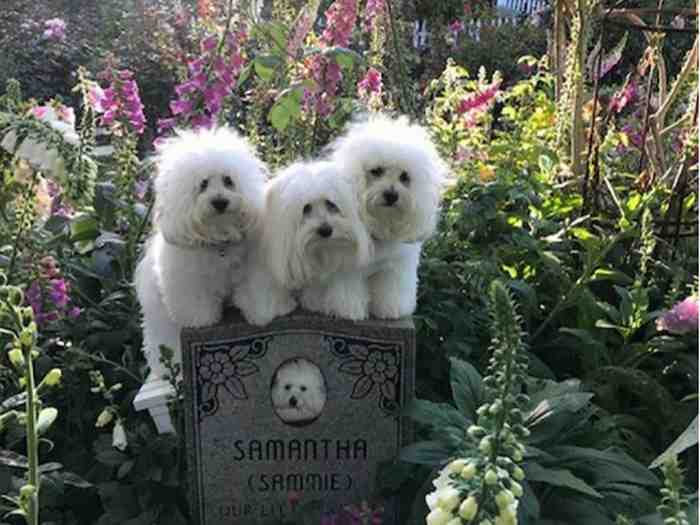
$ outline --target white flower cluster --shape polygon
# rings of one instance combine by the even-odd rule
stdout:
[[[426,518],[426,525],[460,525],[474,523],[480,509],[476,491],[470,491],[470,483],[479,472],[478,458],[471,459],[457,459],[448,464],[433,483],[436,490],[426,496],[426,502],[430,510]],[[522,494],[522,488],[516,480],[511,480],[510,489],[503,489],[496,494],[494,499],[497,509],[493,509],[494,518],[484,517],[477,525],[517,525],[517,517],[518,499]],[[483,480],[487,485],[495,486],[499,476],[495,471],[490,470],[483,475]],[[517,466],[512,477],[523,479],[525,474]],[[488,514],[482,512],[482,516]]]
[[[61,175],[65,169],[65,163],[59,152],[39,139],[34,137],[25,139],[17,146],[17,133],[11,129],[2,139],[0,146],[7,151],[14,154],[19,158],[27,161],[36,169],[48,174]],[[57,108],[48,105],[32,108],[29,113],[37,119],[46,123],[61,134],[66,142],[74,146],[78,145],[80,140],[75,128],[75,116],[72,108],[63,106]]]

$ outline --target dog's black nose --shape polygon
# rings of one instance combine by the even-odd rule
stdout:
[[[384,200],[386,205],[390,206],[394,204],[398,201],[399,197],[398,193],[394,190],[388,190],[383,192],[383,194]]]
[[[216,198],[218,199],[213,199],[211,200],[211,204],[214,209],[220,213],[223,213],[226,209],[229,203],[230,202],[226,199]]]
[[[298,402],[297,398],[293,396],[292,396],[289,401],[290,406],[293,408],[294,408],[297,406]]]
[[[318,229],[318,233],[321,237],[326,238],[330,237],[332,235],[333,231],[332,227],[330,225],[323,223]]]

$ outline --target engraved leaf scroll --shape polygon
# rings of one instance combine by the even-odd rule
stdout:
[[[392,414],[399,408],[398,394],[400,374],[399,349],[397,345],[385,345],[374,343],[365,343],[327,336],[324,340],[324,346],[343,361],[339,364],[339,372],[356,377],[351,395],[351,399],[364,399],[377,389],[379,393],[379,404],[381,409],[388,414]]]
[[[200,418],[215,414],[220,405],[219,396],[224,392],[232,398],[238,400],[248,399],[248,395],[243,378],[257,373],[260,368],[252,361],[264,356],[272,337],[254,339],[249,342],[238,341],[207,343],[195,349],[195,363],[197,371]]]

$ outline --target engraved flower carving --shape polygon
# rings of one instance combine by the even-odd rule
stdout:
[[[204,353],[200,358],[199,373],[202,380],[203,391],[202,395],[204,402],[216,396],[219,387],[223,387],[234,399],[247,399],[247,391],[241,378],[258,372],[258,367],[247,358],[250,350],[250,345],[234,346],[230,348],[224,347]]]
[[[358,345],[350,345],[349,350],[352,357],[342,363],[339,367],[340,371],[352,375],[359,376],[354,385],[351,397],[355,399],[361,399],[365,397],[377,386],[382,397],[392,401],[396,400],[397,394],[397,385],[399,377],[399,370],[397,357],[395,351],[389,350],[379,345],[370,345],[366,346]]]

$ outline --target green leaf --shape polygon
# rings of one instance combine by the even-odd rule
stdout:
[[[593,274],[591,278],[591,282],[596,281],[610,280],[619,283],[625,284],[629,284],[633,283],[633,279],[628,276],[622,272],[614,270],[599,268]]]
[[[555,486],[564,487],[568,488],[595,498],[603,498],[601,494],[581,479],[575,476],[571,471],[564,469],[553,469],[545,468],[537,463],[527,462],[523,465],[527,480],[540,482]]]
[[[254,69],[259,78],[266,82],[270,81],[274,76],[275,68],[280,65],[280,59],[273,55],[258,55],[254,61]]]
[[[400,460],[405,462],[419,464],[434,466],[443,464],[450,457],[450,452],[440,441],[421,441],[423,442],[414,443],[402,449],[399,455]]]
[[[689,448],[698,444],[698,416],[696,415],[692,422],[689,425],[673,443],[660,455],[650,464],[649,468],[655,468],[663,464],[670,457],[679,455],[680,453]]]
[[[87,214],[82,214],[73,218],[70,224],[71,240],[75,242],[82,241],[88,241],[96,239],[99,235],[99,227],[96,218]]]
[[[323,50],[322,54],[335,60],[341,68],[346,69],[352,68],[355,61],[362,63],[363,59],[359,53],[347,48],[339,46],[334,46]]]
[[[128,460],[129,458],[127,455],[115,449],[108,449],[100,451],[96,455],[96,460],[105,465],[112,466],[116,466],[120,465]]]
[[[282,92],[273,106],[270,111],[268,118],[272,125],[279,131],[284,131],[292,120],[300,114],[301,110],[301,104],[303,97],[303,92],[301,88],[295,88],[286,90]]]
[[[458,410],[472,421],[476,420],[476,410],[482,403],[482,378],[476,369],[469,363],[454,357],[450,359],[451,366],[450,369],[450,381],[453,398]]]
[[[50,407],[41,410],[38,417],[36,425],[36,431],[38,435],[43,435],[50,427],[58,416],[58,410],[52,407]]]
[[[467,427],[470,423],[469,419],[463,414],[450,405],[445,403],[436,403],[426,400],[414,399],[404,410],[404,414],[418,422],[439,429],[444,426],[450,425],[458,427]]]

